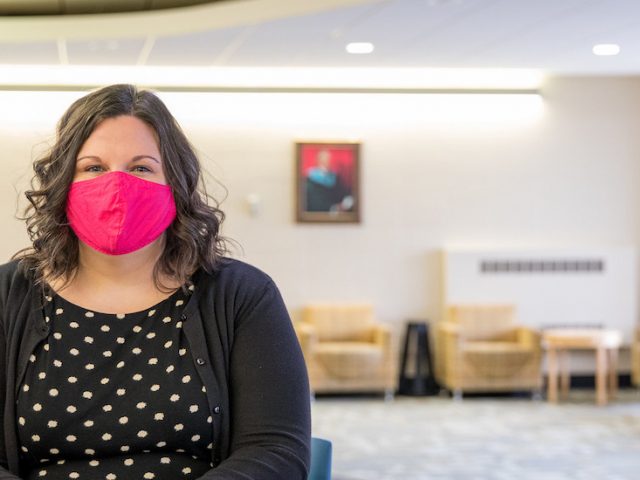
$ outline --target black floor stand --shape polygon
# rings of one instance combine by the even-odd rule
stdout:
[[[429,338],[429,329],[426,322],[414,322],[412,321],[407,324],[401,360],[401,366],[399,374],[398,391],[398,395],[409,395],[416,396],[437,395],[440,389],[435,379],[434,374]],[[413,362],[413,368],[408,372],[408,362]]]

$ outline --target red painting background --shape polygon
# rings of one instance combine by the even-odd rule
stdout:
[[[307,176],[309,169],[313,168],[316,164],[316,159],[317,155],[320,150],[325,150],[329,151],[331,155],[329,169],[337,174],[344,186],[351,190],[353,187],[355,171],[354,170],[354,147],[348,145],[342,146],[309,144],[301,147],[301,173],[303,177]]]

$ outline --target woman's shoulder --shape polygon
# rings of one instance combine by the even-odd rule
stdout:
[[[199,280],[207,284],[214,284],[219,287],[228,287],[241,286],[244,288],[262,288],[274,283],[269,275],[257,267],[242,261],[228,257],[224,257],[220,261],[215,271],[211,273],[201,272]]]
[[[18,259],[14,259],[2,264],[0,264],[0,274],[6,274],[7,272],[11,272],[15,271],[19,268],[20,260]]]
[[[26,269],[23,268],[19,260],[13,260],[0,265],[0,306],[4,305],[10,295],[12,300],[17,302],[19,298],[27,295],[30,288],[33,284],[33,279],[27,275]]]
[[[0,264],[0,286],[13,283],[17,281],[22,282],[28,282],[29,280],[26,275],[24,269],[21,265],[20,260],[15,259],[3,264]]]

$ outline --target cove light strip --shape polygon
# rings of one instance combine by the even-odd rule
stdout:
[[[543,80],[540,72],[534,70],[512,69],[437,69],[415,68],[357,68],[217,67],[93,66],[57,65],[0,65],[0,89],[68,90],[82,88],[93,88],[115,83],[131,83],[150,88],[173,91],[241,91],[326,92],[390,92],[517,93],[537,93]]]

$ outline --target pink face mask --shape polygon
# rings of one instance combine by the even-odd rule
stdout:
[[[75,182],[71,184],[68,194],[66,212],[71,227],[80,240],[96,250],[109,255],[122,255],[138,250],[156,240],[169,226],[176,216],[176,208],[170,186],[148,181],[124,172],[111,172],[99,176],[93,179]]]

